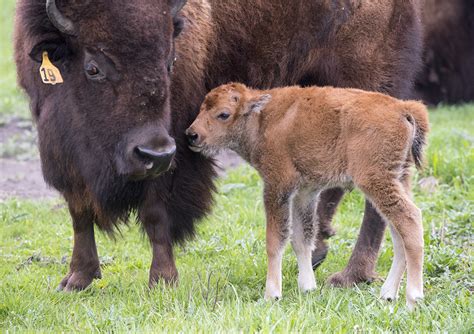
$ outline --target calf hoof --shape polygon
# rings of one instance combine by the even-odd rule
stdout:
[[[91,274],[86,272],[80,271],[73,271],[68,273],[63,279],[58,286],[57,291],[63,291],[67,292],[76,291],[80,291],[86,289],[92,282],[94,278],[101,279],[101,272],[99,268]]]
[[[418,297],[414,299],[408,299],[407,297],[407,307],[410,312],[414,311],[416,308],[417,304],[421,304],[420,303],[423,299],[423,297]]]
[[[421,291],[409,291],[408,287],[407,289],[406,300],[407,306],[410,311],[413,311],[416,307],[416,305],[420,303],[423,300],[424,296],[423,292]]]
[[[268,293],[266,292],[264,296],[264,299],[267,301],[277,301],[281,300],[282,297],[281,294],[275,293]]]
[[[387,285],[387,280],[386,283],[382,286],[380,294],[380,298],[382,299],[390,302],[395,300],[398,299],[398,286],[391,286]]]
[[[357,284],[362,283],[371,283],[380,278],[376,273],[369,273],[371,274],[356,272],[351,272],[344,270],[344,271],[336,273],[330,276],[328,280],[328,284],[334,287],[347,288],[352,287]]]
[[[323,240],[318,239],[316,242],[316,246],[312,253],[312,264],[313,270],[320,266],[325,259],[328,253],[328,247],[325,241]]]
[[[299,283],[298,285],[301,292],[305,294],[314,291],[316,288],[316,283],[314,282],[306,282],[304,283]]]
[[[171,286],[176,286],[178,283],[179,276],[177,270],[175,269],[170,271],[164,272],[150,272],[149,283],[149,287],[151,288],[155,287],[158,283],[159,282],[163,281],[166,285]]]
[[[278,286],[273,284],[269,284],[267,283],[265,290],[265,292],[264,299],[268,301],[279,300],[283,297],[282,296],[281,288],[278,288]]]

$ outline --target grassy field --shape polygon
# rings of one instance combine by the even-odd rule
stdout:
[[[213,214],[199,226],[198,238],[177,251],[177,262],[180,272],[180,285],[176,288],[159,287],[150,292],[146,286],[150,254],[148,244],[136,226],[126,227],[115,243],[101,234],[98,241],[104,277],[84,292],[67,294],[55,292],[55,288],[67,270],[72,247],[70,217],[61,202],[30,202],[14,199],[0,203],[0,331],[144,331],[244,331],[283,332],[290,331],[414,331],[473,332],[472,234],[474,217],[474,106],[441,108],[432,112],[432,128],[431,143],[428,153],[429,165],[421,177],[434,176],[440,183],[433,192],[425,192],[415,186],[416,201],[424,213],[426,253],[425,277],[426,299],[416,312],[408,314],[403,300],[390,304],[377,299],[381,284],[361,285],[352,289],[333,289],[324,284],[330,274],[343,268],[349,257],[361,222],[363,202],[359,193],[355,191],[347,196],[336,217],[337,236],[332,239],[329,257],[316,274],[320,289],[307,295],[298,293],[296,279],[297,271],[295,258],[289,248],[284,259],[284,297],[280,302],[267,303],[262,300],[265,278],[264,221],[261,199],[261,183],[256,173],[246,166],[234,171],[219,182],[219,192]],[[389,268],[392,255],[391,243],[388,236],[378,264],[378,272],[385,276]]]
[[[62,201],[30,201],[14,198],[0,202],[0,332],[148,332],[164,331],[171,332],[290,332],[430,332],[473,333],[473,304],[474,278],[472,274],[474,207],[474,105],[457,107],[441,107],[431,112],[432,129],[427,167],[423,173],[416,175],[415,184],[423,178],[434,177],[439,183],[431,191],[415,185],[415,201],[423,211],[425,231],[425,300],[415,312],[409,313],[405,306],[403,288],[399,302],[387,303],[378,299],[381,282],[344,289],[332,289],[324,283],[330,274],[342,269],[350,256],[362,218],[363,200],[359,192],[355,191],[347,195],[335,219],[338,234],[330,240],[330,252],[326,261],[316,272],[319,290],[308,294],[300,294],[297,287],[297,265],[293,254],[289,248],[284,257],[284,298],[277,302],[264,302],[263,297],[266,267],[264,219],[261,197],[262,185],[256,173],[249,167],[241,167],[219,180],[219,191],[213,213],[199,225],[197,239],[176,250],[177,263],[180,274],[180,285],[174,289],[160,286],[151,291],[147,288],[148,270],[151,259],[150,247],[137,226],[124,227],[116,242],[98,233],[98,248],[102,267],[103,279],[95,281],[87,290],[77,293],[61,293],[54,290],[67,271],[72,247],[72,229],[69,216]],[[0,122],[13,116],[28,117],[27,103],[16,88],[10,37],[12,21],[13,0],[4,0],[0,14],[0,116]],[[391,242],[388,235],[377,266],[378,272],[385,278],[390,266],[392,254]]]

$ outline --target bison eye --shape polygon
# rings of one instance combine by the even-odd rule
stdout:
[[[226,112],[224,112],[220,113],[217,117],[218,119],[223,120],[227,120],[230,116],[230,114]]]
[[[96,80],[104,79],[106,77],[105,76],[100,70],[95,62],[88,62],[85,67],[85,71],[89,79]]]

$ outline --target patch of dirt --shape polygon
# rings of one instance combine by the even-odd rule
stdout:
[[[0,159],[0,172],[1,176],[0,183],[0,199],[7,199],[13,197],[35,199],[54,198],[59,196],[59,193],[53,189],[47,186],[43,179],[39,160],[22,161],[14,159]]]
[[[57,198],[60,194],[55,190],[47,186],[43,179],[37,146],[37,135],[31,120],[19,118],[12,118],[5,121],[0,121],[0,200],[4,200],[12,197],[34,199],[46,199]],[[227,169],[236,167],[244,161],[234,153],[230,152],[224,152],[217,157],[217,170],[220,175],[224,174]]]
[[[0,122],[0,200],[13,197],[34,199],[49,198],[54,198],[60,196],[55,190],[48,187],[43,179],[39,158],[39,153],[37,147],[37,134],[31,120],[20,118],[11,118]]]

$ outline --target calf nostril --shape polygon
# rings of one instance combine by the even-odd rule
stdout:
[[[190,144],[193,144],[198,140],[199,136],[197,133],[191,132],[193,133],[188,133],[187,137]]]

